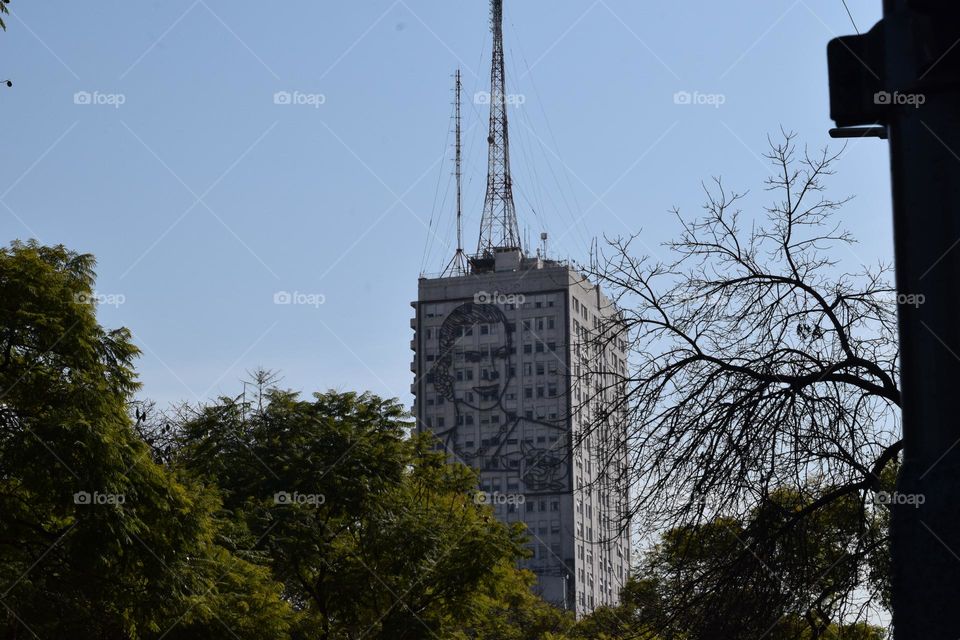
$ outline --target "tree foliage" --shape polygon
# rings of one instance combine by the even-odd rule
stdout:
[[[770,536],[808,503],[808,499],[792,490],[779,490],[742,520],[724,516],[667,530],[643,557],[622,592],[619,606],[599,609],[579,622],[572,638],[692,640],[737,639],[802,640],[883,640],[888,637],[884,628],[855,620],[858,612],[845,609],[846,593],[859,580],[857,556],[849,551],[865,538],[884,539],[886,523],[881,511],[875,512],[867,532],[863,532],[859,505],[852,495],[833,502],[790,529],[790,534]]]
[[[7,637],[156,638],[169,631],[167,638],[226,637],[222,623],[234,619],[234,637],[285,637],[288,607],[267,572],[216,545],[218,498],[214,492],[154,464],[127,416],[127,403],[138,386],[132,364],[137,352],[126,329],[107,331],[97,323],[93,303],[93,258],[60,248],[16,243],[0,252],[0,605],[0,628]],[[248,610],[241,625],[237,613]]]
[[[488,507],[473,500],[478,479],[468,467],[448,464],[427,439],[409,437],[407,415],[395,401],[350,393],[317,393],[308,401],[293,392],[261,388],[254,400],[226,398],[199,411],[183,424],[175,464],[222,488],[225,512],[244,544],[264,556],[289,601],[303,614],[295,637],[324,638],[531,637],[529,624],[559,626],[564,619],[529,594],[531,575],[513,568],[524,543],[522,528],[501,525]],[[515,603],[520,608],[512,613],[504,602]]]
[[[0,636],[116,639],[269,638],[487,638],[508,639],[561,638],[575,621],[532,595],[533,575],[515,568],[526,538],[521,527],[499,524],[490,508],[474,498],[478,479],[468,467],[447,464],[426,439],[410,438],[408,418],[397,402],[368,394],[318,393],[309,400],[276,388],[268,374],[258,374],[256,394],[162,414],[133,396],[139,387],[133,365],[138,353],[127,329],[105,330],[96,319],[93,258],[62,248],[16,243],[0,251],[0,606]]]
[[[775,639],[848,637],[860,639],[859,626],[844,623],[859,613],[849,607],[848,596],[861,582],[858,547],[886,539],[883,518],[875,516],[864,526],[858,498],[846,495],[788,527],[788,523],[809,504],[809,499],[791,490],[779,490],[754,509],[745,521],[722,516],[700,524],[669,530],[645,560],[642,573],[656,593],[659,612],[651,622],[666,637],[680,637],[692,640],[712,638],[749,639],[768,636]],[[872,633],[880,633],[878,629],[862,627]]]

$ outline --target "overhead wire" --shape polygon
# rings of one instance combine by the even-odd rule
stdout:
[[[552,143],[555,155],[559,158],[562,165],[561,170],[566,179],[566,188],[561,183],[554,166],[554,159],[550,157],[541,137],[533,135],[549,170],[565,208],[555,207],[558,213],[563,212],[570,218],[570,229],[575,235],[582,250],[589,254],[591,244],[584,234],[582,219],[582,208],[576,195],[576,191],[570,178],[570,171],[565,163],[555,134],[544,106],[544,102],[536,84],[532,69],[525,54],[522,44],[522,38],[517,38],[520,56],[527,70],[524,77],[528,77],[541,113]],[[526,114],[531,131],[536,131],[528,114]],[[567,188],[573,201],[572,207],[567,196]],[[511,21],[511,26],[514,30],[518,30],[516,26]]]
[[[841,0],[842,3],[853,26],[857,34],[860,35],[860,32],[856,24],[848,5],[846,0]]]
[[[443,178],[444,168],[448,161],[447,154],[450,144],[451,127],[448,126],[447,133],[444,142],[444,146],[443,159],[441,163],[428,225],[428,231],[421,259],[420,272],[422,274],[426,273],[427,264],[432,256],[432,250],[436,234],[434,231],[434,223],[437,215],[438,207],[438,200],[440,192],[440,185]],[[455,107],[451,107],[451,112],[449,121],[452,123],[455,116]],[[448,176],[447,188],[444,193],[444,204],[450,187],[450,181]]]

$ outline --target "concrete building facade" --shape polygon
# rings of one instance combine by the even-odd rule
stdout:
[[[574,268],[556,261],[524,257],[519,250],[500,251],[487,265],[475,263],[471,273],[452,277],[421,278],[415,308],[412,370],[416,377],[412,386],[418,430],[432,432],[451,460],[468,464],[480,472],[479,500],[489,501],[501,521],[526,523],[532,557],[523,563],[538,576],[537,590],[546,600],[582,615],[601,605],[616,605],[630,567],[630,537],[627,523],[626,438],[622,409],[617,402],[626,370],[624,344],[618,335],[601,342],[595,338],[616,323],[617,311],[609,299]]]

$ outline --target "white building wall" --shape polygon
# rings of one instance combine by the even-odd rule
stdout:
[[[603,367],[624,367],[622,345],[597,349],[589,336],[614,311],[608,300],[573,270],[557,263],[525,259],[520,269],[452,278],[421,279],[413,323],[415,413],[419,429],[432,431],[452,458],[480,470],[480,489],[489,495],[499,520],[523,522],[527,525],[533,557],[524,564],[538,575],[538,589],[545,599],[583,614],[602,604],[616,604],[629,568],[629,536],[619,522],[627,501],[620,471],[625,461],[622,421],[585,437],[589,406],[612,398],[610,390],[595,398]],[[615,467],[604,473],[599,461],[615,451]]]

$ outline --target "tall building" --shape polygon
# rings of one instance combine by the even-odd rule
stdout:
[[[451,459],[479,470],[478,498],[489,502],[501,521],[526,523],[531,557],[523,563],[538,576],[537,590],[548,601],[583,614],[601,605],[616,604],[629,571],[630,555],[626,478],[626,441],[621,382],[626,373],[625,350],[616,306],[577,270],[560,261],[528,256],[521,245],[512,193],[502,37],[502,0],[492,0],[493,52],[487,193],[477,253],[467,258],[461,244],[459,78],[457,120],[458,250],[441,277],[420,279],[413,328],[415,414],[419,430],[432,432]]]

